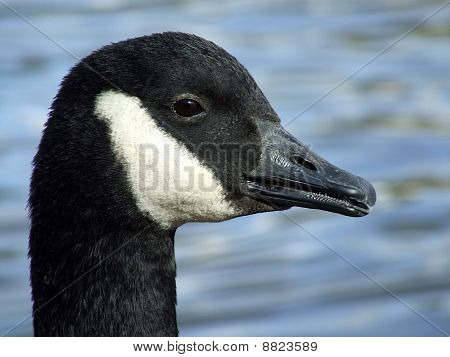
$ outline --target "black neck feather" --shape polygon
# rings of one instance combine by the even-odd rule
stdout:
[[[34,224],[31,233],[30,254],[32,258],[31,264],[34,305],[34,327],[36,336],[178,336],[175,307],[176,299],[174,245],[174,232],[162,232],[149,225],[139,225],[135,228],[114,225],[99,227],[97,222],[83,222],[91,226],[81,227],[81,225],[65,227],[61,230],[49,229],[41,224]]]
[[[78,85],[77,76],[73,75],[66,79],[53,105],[34,163],[29,200],[31,223],[29,250],[31,261],[31,279],[35,336],[177,336],[177,331],[175,306],[176,302],[174,242],[174,231],[163,230],[137,209],[123,166],[112,152],[108,129],[104,123],[92,116],[95,92],[87,88],[85,93]]]

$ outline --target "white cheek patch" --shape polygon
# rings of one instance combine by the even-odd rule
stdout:
[[[148,214],[164,228],[174,228],[183,223],[195,221],[222,221],[239,215],[239,211],[226,201],[223,187],[210,168],[203,164],[181,143],[162,130],[141,103],[138,98],[114,91],[106,91],[97,96],[94,113],[109,125],[113,149],[119,160],[123,162],[138,208]]]

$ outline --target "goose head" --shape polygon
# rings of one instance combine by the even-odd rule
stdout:
[[[220,221],[243,215],[286,209],[295,206],[319,209],[356,217],[365,216],[375,202],[375,191],[368,182],[329,163],[283,129],[278,116],[247,70],[232,56],[213,43],[192,35],[177,33],[166,33],[134,39],[108,46],[97,52],[91,67],[101,69],[99,80],[107,83],[95,95],[93,112],[96,118],[106,124],[114,154],[124,169],[129,187],[140,211],[159,223],[164,228],[175,228],[184,223],[196,221]],[[101,65],[98,58],[108,60]]]
[[[174,234],[177,227],[187,222],[214,222],[257,213],[284,210],[294,206],[324,210],[354,217],[365,216],[375,202],[375,191],[368,182],[328,163],[283,129],[278,116],[247,70],[232,56],[213,43],[193,35],[169,32],[131,39],[106,46],[96,51],[75,65],[63,81],[53,104],[34,162],[29,201],[31,221],[30,248],[34,327],[36,335],[110,335],[177,336],[176,314]]]

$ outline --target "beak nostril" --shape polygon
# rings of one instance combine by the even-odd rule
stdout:
[[[297,155],[294,155],[292,158],[295,163],[308,169],[309,170],[314,171],[318,171],[316,166],[311,162],[307,160],[301,156]]]

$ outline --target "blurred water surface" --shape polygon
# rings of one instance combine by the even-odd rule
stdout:
[[[188,224],[179,229],[176,239],[178,271],[178,318],[182,335],[439,335],[450,331],[450,5],[405,38],[347,82],[286,127],[330,162],[373,181],[380,199],[372,214],[360,220],[321,212],[295,208],[287,212],[296,225],[281,212],[241,218],[218,224]],[[253,0],[220,2],[187,0],[157,1],[91,0],[76,1],[9,1],[10,6],[75,56],[82,57],[104,44],[132,37],[168,30],[191,32],[212,40],[234,55],[248,68],[286,124],[320,96],[437,8],[443,2],[426,0],[328,1],[259,1]],[[32,160],[49,107],[61,79],[76,60],[10,10],[0,5],[0,331],[4,333],[31,312],[27,251],[28,218],[25,207]],[[30,318],[13,330],[10,335],[32,335],[31,323]]]

